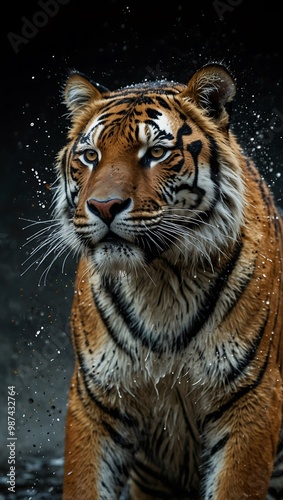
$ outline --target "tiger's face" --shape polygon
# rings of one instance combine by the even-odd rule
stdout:
[[[220,68],[218,74],[208,66],[203,74],[196,74],[188,87],[163,83],[139,85],[114,92],[101,92],[81,75],[71,75],[66,88],[66,100],[72,115],[73,124],[69,134],[70,142],[61,152],[59,162],[60,182],[57,194],[56,216],[62,219],[62,240],[77,251],[82,252],[91,258],[93,265],[103,273],[131,272],[148,265],[157,258],[165,258],[173,263],[195,261],[201,258],[210,259],[237,238],[243,207],[243,185],[240,168],[228,131],[228,114],[225,107],[234,92],[234,85],[230,75]],[[208,99],[211,106],[207,109]]]

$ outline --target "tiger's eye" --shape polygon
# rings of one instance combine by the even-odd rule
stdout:
[[[156,159],[159,159],[163,157],[166,151],[167,150],[163,147],[159,146],[155,146],[151,148],[150,151],[151,156]]]
[[[87,162],[92,163],[96,161],[98,157],[98,155],[96,151],[91,149],[84,151],[84,158]]]

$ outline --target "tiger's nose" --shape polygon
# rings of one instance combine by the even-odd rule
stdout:
[[[87,201],[87,205],[90,212],[94,214],[100,218],[103,222],[109,226],[116,216],[118,214],[122,212],[128,208],[132,200],[129,198],[125,200],[118,198],[103,200],[92,198]]]

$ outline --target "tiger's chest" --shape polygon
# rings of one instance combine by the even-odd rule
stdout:
[[[233,302],[234,297],[232,291],[227,288],[226,296],[218,296],[218,283],[211,285],[212,278],[205,273],[194,274],[188,279],[180,279],[171,271],[170,276],[156,273],[146,280],[130,280],[128,276],[121,276],[115,281],[100,280],[97,275],[92,278],[87,301],[83,299],[80,305],[84,322],[83,331],[87,331],[88,341],[80,349],[82,362],[90,380],[102,387],[116,387],[118,392],[123,390],[133,393],[140,387],[149,384],[156,389],[161,380],[170,376],[169,385],[173,387],[184,381],[187,386],[214,385],[232,373],[239,359],[244,356],[245,346],[238,343],[232,330],[226,331],[223,322],[229,301]],[[95,310],[94,316],[89,312]]]

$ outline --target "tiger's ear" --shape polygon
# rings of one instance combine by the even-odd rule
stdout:
[[[182,94],[184,97],[188,97],[200,107],[206,111],[208,115],[215,121],[220,128],[224,129],[228,128],[231,109],[231,104],[236,92],[236,86],[233,78],[226,68],[220,64],[208,64],[199,70],[194,74],[189,82],[187,87]]]
[[[95,84],[82,75],[78,73],[73,73],[68,79],[65,86],[64,93],[64,99],[68,109],[71,113],[71,114],[75,116],[81,113],[90,103],[94,101],[102,98],[102,93],[107,92],[109,90],[99,84]]]

